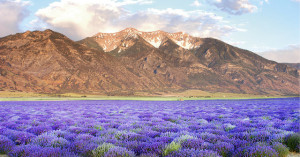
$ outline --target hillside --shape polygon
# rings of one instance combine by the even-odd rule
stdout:
[[[180,92],[186,90],[200,90],[212,92],[220,92],[254,94],[285,95],[299,95],[299,74],[297,70],[284,64],[280,64],[263,58],[249,51],[235,47],[215,39],[194,37],[182,32],[176,33],[169,33],[161,31],[149,32],[142,32],[131,28],[115,33],[100,33],[77,42],[72,41],[67,37],[51,30],[28,32],[11,35],[0,39],[0,90],[10,90],[41,93],[65,93],[69,92],[111,95],[131,95],[136,92]]]
[[[300,63],[282,63],[287,65],[298,70],[300,70]]]
[[[297,70],[284,64],[277,63],[266,59],[252,52],[235,47],[213,38],[204,38],[194,37],[182,32],[174,33],[169,33],[161,31],[149,32],[143,32],[130,28],[116,33],[99,33],[93,36],[78,42],[95,49],[104,49],[106,53],[121,59],[127,61],[125,65],[133,67],[140,65],[146,66],[148,71],[155,71],[156,75],[166,77],[174,83],[185,89],[198,89],[215,92],[228,92],[241,93],[264,94],[295,94],[299,93],[299,74]],[[139,60],[135,57],[145,54],[144,52],[159,54],[164,57],[153,59],[161,64],[148,63],[148,57],[144,56]],[[140,43],[145,43],[142,49]],[[143,73],[146,70],[138,70]]]

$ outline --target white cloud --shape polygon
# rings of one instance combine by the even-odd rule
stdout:
[[[84,37],[93,35],[99,31],[108,32],[114,32],[120,29],[118,25],[120,21],[124,20],[129,16],[131,16],[130,12],[126,11],[123,7],[124,5],[137,4],[147,4],[152,3],[152,1],[146,0],[125,0],[120,2],[115,0],[96,0],[98,1],[90,0],[83,0],[85,1],[77,0],[63,0],[51,3],[48,7],[38,10],[36,14],[40,21],[46,23],[48,27],[60,32],[64,33],[70,37],[74,39],[80,39]]]
[[[13,34],[19,31],[19,25],[22,21],[28,14],[27,7],[29,4],[30,3],[26,1],[16,0],[0,0],[0,37],[7,36],[5,35]]]
[[[257,10],[257,6],[256,6],[252,4],[247,0],[205,0],[207,1],[223,11],[227,12],[231,14],[239,15],[247,13],[251,13]]]
[[[190,5],[193,6],[197,7],[201,6],[201,4],[198,0],[196,0]]]
[[[265,3],[268,4],[269,2],[269,0],[260,0],[259,3],[260,5],[264,5]]]
[[[124,5],[137,4],[151,4],[154,2],[151,0],[124,0],[124,1],[119,3],[120,5]]]
[[[130,26],[135,26],[139,29],[143,31],[163,30],[169,32],[176,32],[181,31],[186,32],[192,35],[204,37],[220,37],[225,35],[233,31],[238,30],[234,27],[230,26],[223,23],[223,17],[217,16],[212,13],[205,12],[200,10],[192,11],[186,11],[179,9],[173,9],[169,8],[164,10],[153,9],[149,9],[145,11],[137,13],[133,16],[129,17]],[[128,21],[124,21],[124,25],[129,24]]]
[[[287,48],[275,50],[271,50],[259,53],[259,55],[260,55],[270,60],[272,60],[276,61],[280,63],[300,63],[300,45],[291,45],[287,47]]]
[[[242,30],[233,26],[229,26],[223,19],[223,18],[212,13],[199,10],[191,11],[187,11],[179,9],[171,9],[171,8],[162,10],[154,9],[141,10],[137,12],[130,12],[124,9],[124,5],[133,4],[147,4],[152,2],[148,0],[127,0],[123,1],[109,0],[100,0],[96,1],[92,0],[86,0],[82,1],[76,0],[62,0],[59,2],[55,2],[45,8],[39,10],[36,14],[39,20],[47,24],[49,29],[50,28],[65,34],[73,39],[78,40],[95,34],[99,32],[114,32],[119,31],[127,27],[133,27],[143,31],[163,30],[169,32],[174,32],[183,31],[195,35],[203,37],[221,37],[233,31],[238,31]]]
[[[300,0],[293,0],[291,1],[300,2]]]

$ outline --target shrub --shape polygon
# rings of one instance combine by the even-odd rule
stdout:
[[[293,133],[295,134],[291,134],[285,137],[284,142],[285,145],[290,148],[290,151],[297,152],[299,152],[300,142],[300,133]]]
[[[250,133],[250,138],[252,142],[263,142],[268,140],[271,134],[267,131],[258,131]]]
[[[209,149],[207,150],[213,149],[214,144],[208,142],[204,142],[202,143],[200,148],[203,149]]]
[[[80,141],[75,141],[71,144],[70,148],[75,152],[81,155],[82,156],[92,156],[93,152],[93,150],[97,148],[98,144],[95,143],[90,141],[78,140]]]
[[[172,142],[166,146],[163,152],[163,156],[167,156],[168,155],[172,152],[174,151],[178,151],[181,147],[181,144],[180,143]]]
[[[158,142],[146,143],[147,142],[143,143],[140,145],[139,152],[143,154],[143,153],[145,154],[149,153],[162,154],[165,144],[165,142]]]
[[[56,138],[51,141],[51,146],[54,147],[65,148],[69,147],[70,143],[70,142],[65,139],[61,137],[57,138]]]
[[[44,133],[48,131],[50,131],[53,129],[49,126],[35,126],[30,128],[26,131],[32,133],[36,135],[42,135],[40,134]]]
[[[112,144],[108,143],[103,143],[103,144],[99,146],[95,149],[92,151],[93,156],[96,157],[100,157],[104,156],[104,154],[110,150],[110,149],[116,147]]]
[[[117,147],[114,147],[110,148],[106,153],[105,151],[104,157],[133,157],[135,156],[134,152],[130,151],[125,148],[116,146]]]
[[[243,147],[238,149],[233,153],[233,157],[278,157],[278,153],[272,148],[269,146],[260,145],[257,145],[253,146]]]
[[[224,124],[224,130],[228,132],[229,131],[235,128],[236,126],[229,123],[225,123],[227,124]]]
[[[182,142],[181,144],[182,148],[190,148],[199,149],[201,148],[201,144],[205,142],[204,141],[200,139],[187,139],[187,140]]]
[[[140,157],[160,157],[156,154],[148,153],[146,154],[142,154],[138,156]]]
[[[12,148],[15,144],[14,143],[14,142],[5,136],[0,135],[0,154],[3,153],[8,153]]]
[[[186,141],[190,139],[196,139],[198,138],[188,135],[181,135],[180,137],[175,139],[174,141],[181,144]]]
[[[248,141],[245,140],[235,139],[232,141],[232,143],[235,147],[235,149],[242,147],[245,147],[250,145],[252,143]]]
[[[278,152],[279,157],[286,157],[289,153],[289,149],[281,143],[277,142],[276,142],[272,144],[273,149],[276,150],[277,154]]]
[[[234,150],[234,145],[230,144],[232,143],[222,142],[217,142],[219,143],[214,144],[213,149],[218,152],[221,156],[226,157],[231,156]]]
[[[144,142],[148,140],[146,136],[134,133],[128,132],[130,133],[124,132],[120,132],[122,131],[118,132],[115,136],[115,137],[117,140],[126,141],[140,141]]]
[[[52,135],[57,137],[61,137],[68,140],[69,141],[73,141],[76,137],[77,134],[71,133],[66,131],[58,130],[54,130],[50,132],[47,132],[47,134]]]
[[[141,134],[151,138],[159,137],[161,133],[155,131],[149,130],[151,131],[142,131],[138,133]]]
[[[72,152],[71,152],[67,149],[62,149],[58,148],[48,147],[43,148],[39,146],[35,145],[23,145],[15,147],[11,152],[8,153],[9,156],[14,157],[59,157],[63,156],[64,157],[77,157],[79,156]]]
[[[200,134],[200,137],[204,140],[211,143],[215,143],[218,139],[218,137],[214,134],[206,132],[204,132]]]
[[[274,134],[270,136],[270,141],[273,142],[277,142],[284,143],[284,140],[286,135],[281,133],[282,134]]]
[[[43,134],[41,135],[40,135],[33,139],[31,143],[37,145],[41,146],[42,147],[50,147],[51,145],[51,141],[55,139],[56,138],[57,138],[56,136],[47,134]]]
[[[74,139],[77,141],[83,140],[88,141],[89,141],[95,136],[93,136],[89,134],[80,134]]]
[[[72,133],[79,134],[88,132],[88,130],[89,129],[80,127],[72,126],[71,127],[70,126],[68,130]]]
[[[210,150],[204,150],[188,149],[182,149],[180,150],[175,152],[171,152],[168,156],[169,157],[220,157],[220,156],[217,152]]]
[[[157,137],[154,139],[157,143],[158,142],[171,143],[169,142],[173,141],[173,138],[169,137]]]
[[[9,152],[8,155],[12,157],[33,157],[37,155],[33,155],[38,152],[42,149],[42,147],[35,145],[19,145],[21,146],[17,146],[12,149],[13,150]]]
[[[61,150],[60,148],[44,147],[46,148],[42,148],[36,151],[37,152],[32,152],[32,154],[29,154],[33,157],[58,157],[63,155]]]
[[[36,136],[32,134],[31,133],[19,131],[11,130],[7,130],[2,134],[4,135],[11,139],[13,141],[18,145],[23,144],[27,144]]]

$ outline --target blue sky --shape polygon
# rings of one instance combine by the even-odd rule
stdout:
[[[64,34],[74,40],[79,40],[88,36],[91,36],[99,32],[114,32],[119,31],[127,27],[133,27],[143,31],[150,31],[161,30],[169,32],[175,32],[182,31],[195,36],[204,37],[214,37],[241,48],[250,50],[269,59],[281,62],[300,62],[300,0],[86,0],[82,1],[78,0],[0,0],[0,37],[28,30],[43,30],[49,28]]]

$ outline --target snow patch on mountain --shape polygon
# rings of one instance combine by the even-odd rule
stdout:
[[[170,39],[176,43],[178,45],[183,48],[188,50],[193,49],[200,47],[201,43],[201,39],[196,37],[190,36],[189,34],[181,32],[175,33],[169,33],[161,31],[147,32],[142,32],[137,30],[133,28],[128,28],[116,33],[99,33],[96,35],[94,37],[97,43],[102,47],[105,52],[109,52],[111,51],[119,48],[118,52],[124,51],[134,45],[136,39],[142,38],[143,39],[150,44],[156,48],[159,48],[165,39]]]
[[[156,48],[159,48],[162,42],[162,40],[161,39],[157,37],[157,38],[149,40],[150,39],[145,39],[146,41]]]

